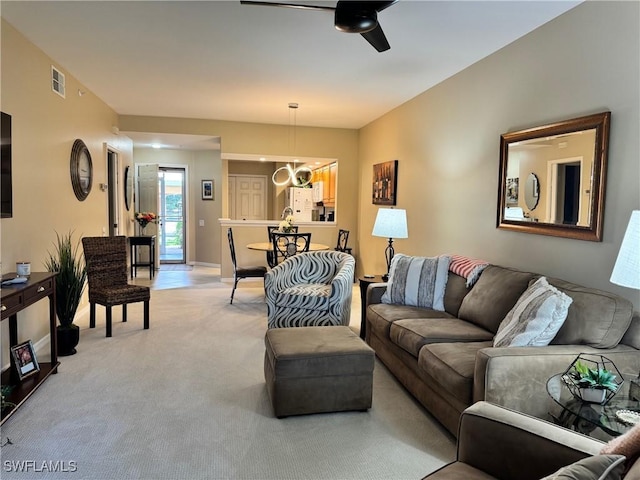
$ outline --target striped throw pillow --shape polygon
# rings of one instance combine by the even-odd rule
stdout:
[[[492,343],[494,347],[515,346],[546,346],[551,342],[565,321],[572,298],[550,285],[545,277],[541,277],[532,284],[520,297],[514,306],[507,314],[501,323]]]
[[[444,296],[448,275],[448,271],[450,260],[450,256],[428,257],[417,257],[398,254],[393,257],[390,268],[389,279],[386,290],[381,299],[382,303],[408,305],[434,309],[435,310],[444,311]]]

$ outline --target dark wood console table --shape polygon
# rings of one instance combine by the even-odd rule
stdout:
[[[9,385],[13,387],[11,393],[6,397],[6,401],[16,405],[13,407],[7,407],[2,411],[0,424],[4,423],[51,374],[55,374],[59,365],[57,358],[55,273],[45,272],[33,272],[26,283],[19,284],[3,285],[0,290],[1,302],[1,322],[8,318],[9,324],[9,342],[11,347],[18,345],[18,318],[17,314],[26,308],[47,297],[49,298],[50,357],[50,362],[37,361],[41,370],[19,382],[12,358],[10,368],[1,374],[1,386]],[[2,280],[16,277],[16,273],[11,273],[3,276]]]
[[[155,242],[156,236],[152,235],[150,236],[135,236],[129,237],[130,249],[131,271],[131,278],[137,275],[137,267],[142,266],[149,267],[149,278],[152,279],[155,273]],[[139,246],[145,246],[149,247],[149,261],[147,262],[139,263],[137,255]]]

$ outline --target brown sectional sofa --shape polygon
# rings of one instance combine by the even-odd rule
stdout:
[[[468,289],[464,278],[449,271],[445,294],[445,311],[402,305],[382,304],[381,299],[387,284],[371,284],[367,292],[366,319],[366,340],[386,366],[420,403],[452,433],[456,434],[461,413],[475,402],[484,400],[541,418],[546,418],[549,399],[546,390],[546,381],[550,376],[563,371],[581,352],[602,354],[613,361],[621,372],[631,374],[640,371],[640,319],[633,317],[633,305],[627,300],[614,294],[573,284],[559,279],[548,278],[549,283],[573,298],[565,323],[548,347],[492,347],[492,341],[502,320],[525,290],[542,275],[489,264],[474,285]]]

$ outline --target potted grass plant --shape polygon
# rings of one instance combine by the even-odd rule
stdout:
[[[79,241],[74,244],[72,240],[72,232],[62,235],[56,233],[56,240],[53,251],[48,252],[49,257],[45,262],[45,268],[50,272],[55,272],[56,290],[56,313],[59,323],[56,331],[58,356],[65,356],[76,354],[76,347],[79,342],[79,327],[73,323],[74,319],[86,285],[87,274],[84,258],[79,251]]]

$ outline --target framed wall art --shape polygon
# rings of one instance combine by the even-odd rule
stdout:
[[[214,181],[212,180],[202,180],[202,200],[214,200]]]
[[[373,170],[372,201],[374,205],[386,205],[395,206],[397,193],[397,180],[398,160],[394,160],[378,164],[374,164]]]
[[[27,341],[11,347],[11,353],[18,376],[20,380],[36,373],[40,370],[31,340]]]

